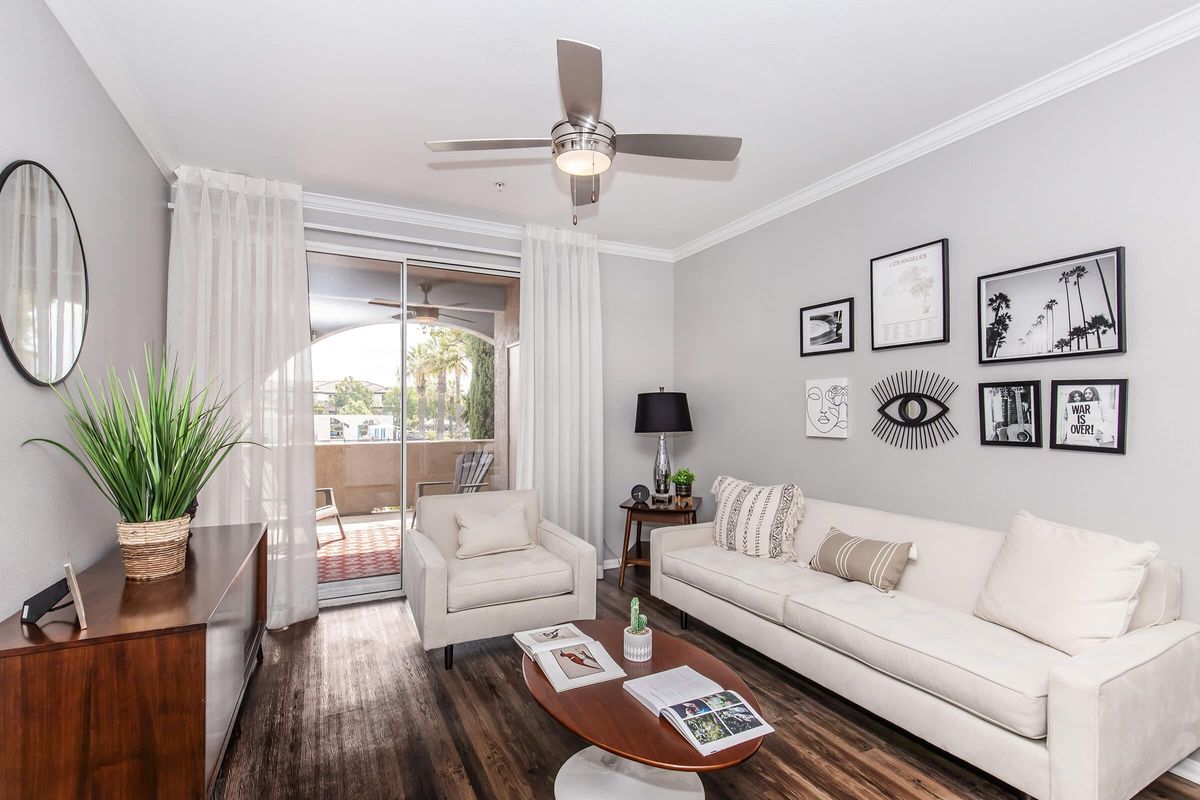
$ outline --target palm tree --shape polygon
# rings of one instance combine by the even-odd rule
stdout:
[[[1049,327],[1050,327],[1048,339],[1052,338],[1055,331],[1055,320],[1054,309],[1058,301],[1052,298],[1047,301],[1044,308],[1049,315]]]
[[[1046,319],[1045,315],[1039,315],[1036,320],[1035,326],[1035,330],[1042,330],[1042,335],[1041,339],[1042,345],[1040,352],[1047,352],[1049,348],[1048,345],[1048,338],[1045,332],[1045,328],[1044,324]]]
[[[1085,325],[1077,325],[1070,330],[1069,334],[1071,338],[1076,344],[1075,349],[1079,350],[1078,343],[1086,339],[1088,335],[1088,331]]]
[[[426,433],[427,401],[427,383],[430,376],[435,373],[435,354],[430,343],[426,341],[412,348],[409,352],[407,358],[407,368],[413,376],[417,392],[417,406],[418,434],[421,439],[425,439]]]
[[[1074,284],[1077,291],[1079,302],[1081,320],[1086,331],[1086,324],[1087,316],[1084,308],[1080,286],[1080,281],[1088,272],[1087,267],[1083,265],[1079,265],[1071,270],[1074,276]],[[1085,336],[1083,340],[1086,348],[1090,350],[1090,340]]]
[[[1011,301],[1008,295],[999,291],[988,299],[988,306],[994,313],[994,318],[987,331],[987,350],[989,356],[993,356],[1004,342],[1011,317],[1007,312],[1011,305]]]
[[[449,417],[449,429],[450,439],[455,437],[455,423],[458,418],[461,405],[462,391],[461,381],[468,368],[468,360],[462,333],[458,331],[445,331],[443,336],[438,336],[438,343],[441,356],[441,364],[446,371],[453,379],[454,387],[453,410]]]
[[[1063,284],[1067,302],[1067,312],[1068,318],[1067,323],[1068,337],[1069,339],[1069,333],[1072,328],[1072,320],[1070,298],[1069,291],[1072,272],[1068,270],[1062,272],[1058,281]]]
[[[1115,327],[1115,316],[1105,278],[1099,260],[1096,258],[1096,270],[1100,277],[1104,293],[1109,314],[1108,320],[1113,324],[1109,327]]]
[[[1097,340],[1098,348],[1102,347],[1102,333],[1112,330],[1114,326],[1111,320],[1103,314],[1096,314],[1088,321],[1088,326],[1091,331],[1095,333]]]
[[[1054,348],[1060,352],[1061,352],[1069,348],[1069,342],[1066,337],[1058,339],[1055,343]]]

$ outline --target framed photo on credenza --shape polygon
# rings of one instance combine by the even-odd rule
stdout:
[[[1126,349],[1126,330],[1124,284],[1124,247],[1113,248],[982,276],[978,280],[978,343],[980,364],[1124,353]]]
[[[946,342],[950,341],[948,270],[948,239],[942,239],[892,253],[870,260],[872,349],[877,350]]]
[[[801,357],[842,352],[852,352],[854,348],[854,298],[845,299],[805,307],[800,310],[801,324]]]

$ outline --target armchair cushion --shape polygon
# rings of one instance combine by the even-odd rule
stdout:
[[[459,560],[519,550],[526,550],[534,546],[526,524],[524,503],[517,502],[494,514],[467,507],[459,507],[456,512],[459,529],[459,546],[456,556]]]
[[[574,587],[573,569],[571,565],[541,546],[535,546],[527,550],[508,552],[462,560],[450,559],[446,560],[447,578],[447,611],[451,613],[470,609],[571,593]]]

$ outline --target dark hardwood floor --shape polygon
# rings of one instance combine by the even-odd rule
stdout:
[[[423,652],[405,601],[395,600],[328,609],[318,619],[267,636],[265,661],[252,682],[214,793],[215,798],[291,799],[456,798],[553,798],[553,780],[560,765],[585,744],[549,718],[525,690],[518,663],[519,649],[506,637],[456,646],[454,670],[444,672],[441,651]],[[709,800],[764,797],[900,800],[907,798],[1014,798],[1016,791],[912,737],[693,619],[683,636],[729,663],[755,691],[768,721],[777,729],[753,758],[736,768],[702,776]],[[638,595],[653,626],[680,635],[677,611],[649,596],[647,568],[630,569],[624,591],[617,589],[615,569],[598,587],[598,617],[626,618],[629,596]],[[1168,774],[1138,796],[1163,800],[1200,799],[1200,787]]]

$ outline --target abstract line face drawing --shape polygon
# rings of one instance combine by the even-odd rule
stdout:
[[[879,403],[878,412],[880,416],[872,430],[878,437],[892,445],[909,449],[923,449],[936,446],[956,436],[958,431],[948,417],[948,401],[958,388],[957,384],[937,374],[922,370],[911,370],[893,374],[873,386],[872,391]]]
[[[835,438],[846,438],[848,433],[849,399],[848,380],[844,378],[812,379],[806,382],[806,435],[812,437]]]

